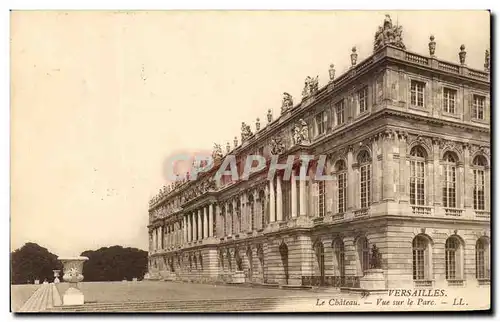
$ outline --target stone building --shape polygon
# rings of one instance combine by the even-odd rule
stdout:
[[[380,250],[385,287],[459,287],[490,284],[490,93],[489,52],[485,56],[485,71],[466,66],[466,51],[463,45],[457,50],[458,64],[439,60],[434,37],[430,37],[428,56],[407,51],[403,42],[401,26],[394,25],[388,16],[376,33],[373,54],[361,62],[357,61],[356,47],[351,50],[351,69],[336,79],[334,65],[330,66],[328,83],[320,88],[317,77],[307,77],[300,102],[294,104],[292,96],[284,92],[281,114],[275,119],[269,111],[266,125],[261,127],[258,118],[254,134],[248,125],[243,124],[240,144],[236,137],[234,148],[227,146],[224,156],[219,145],[213,150],[216,167],[192,180],[181,180],[163,189],[151,200],[149,208],[149,273],[151,277],[201,282],[238,282],[292,285],[322,285],[334,287],[359,287],[360,280],[369,268],[373,244]],[[292,177],[281,170],[269,181],[267,169],[251,174],[247,180],[215,179],[217,167],[229,155],[234,155],[241,175],[245,157],[256,154],[269,158],[277,155],[283,165],[289,156],[294,156]],[[297,155],[326,155],[325,173],[333,180],[317,180],[314,174],[315,159],[308,163],[297,159]]]

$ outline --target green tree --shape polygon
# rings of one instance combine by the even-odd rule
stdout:
[[[11,254],[11,284],[26,284],[29,280],[32,284],[35,279],[39,279],[42,283],[46,278],[49,282],[53,280],[53,269],[62,269],[62,264],[57,259],[57,255],[50,253],[47,249],[42,247],[35,243],[29,242],[20,248],[15,250]]]
[[[89,250],[82,252],[81,256],[85,256],[90,259],[84,263],[83,273],[85,281],[120,281],[124,279],[131,280],[135,277],[142,278],[147,271],[147,252],[136,248],[124,248],[121,246],[112,246],[110,247],[104,247],[94,251]]]

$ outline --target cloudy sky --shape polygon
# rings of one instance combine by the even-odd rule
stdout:
[[[239,133],[242,120],[251,124],[253,130],[256,116],[264,123],[267,108],[279,113],[282,92],[287,91],[299,99],[305,77],[319,75],[320,87],[328,81],[328,65],[334,62],[338,76],[349,67],[351,47],[357,46],[360,61],[372,53],[374,33],[383,20],[385,12],[365,11],[265,12],[44,12],[12,12],[11,31],[12,82],[11,97],[11,239],[13,250],[29,241],[36,242],[57,254],[78,254],[84,250],[117,244],[147,249],[147,202],[165,182],[163,163],[167,157],[179,151],[211,150],[214,142],[224,144]],[[436,56],[457,63],[460,44],[466,44],[468,66],[483,69],[485,49],[489,47],[489,13],[484,11],[468,12],[386,12],[404,28],[404,41],[408,50],[427,55],[429,34],[435,35],[437,45]]]

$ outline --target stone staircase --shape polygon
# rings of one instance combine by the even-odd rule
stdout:
[[[52,284],[41,284],[40,286],[26,302],[17,312],[22,313],[34,312],[38,312],[53,308],[54,301],[54,297],[59,297],[58,294],[53,294],[58,290],[54,290],[56,285]]]
[[[44,312],[58,312],[62,313],[75,312],[260,312],[268,312],[284,310],[288,311],[294,307],[311,306],[316,302],[316,297],[285,297],[281,298],[260,298],[238,299],[206,300],[195,300],[155,301],[132,302],[122,303],[89,303],[79,306],[62,306],[49,308]]]

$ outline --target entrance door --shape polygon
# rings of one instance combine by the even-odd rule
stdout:
[[[288,284],[289,275],[288,258],[288,248],[286,244],[284,243],[282,243],[279,248],[280,253],[282,262],[282,265],[284,270],[285,284]]]

